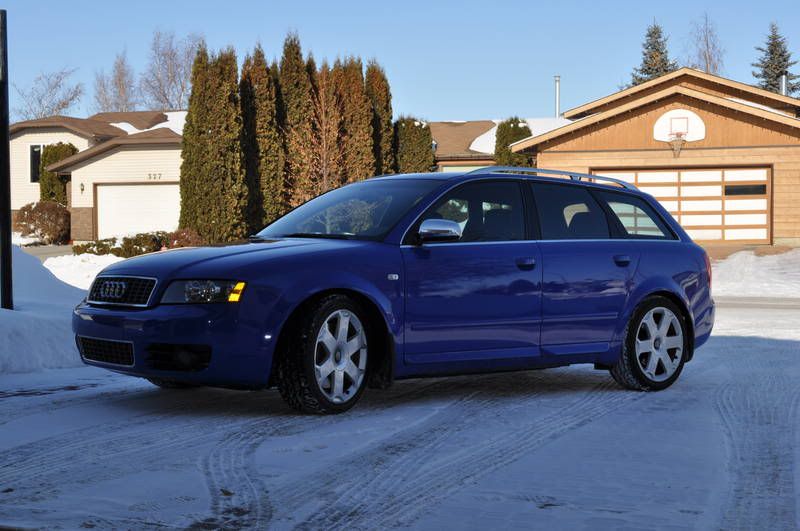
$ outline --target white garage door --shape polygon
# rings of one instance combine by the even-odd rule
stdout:
[[[769,168],[721,168],[714,169],[627,170],[623,171],[596,171],[595,173],[617,178],[634,184],[642,190],[656,197],[681,225],[693,239],[706,242],[732,241],[742,243],[770,243],[771,212],[769,207],[770,173]]]
[[[179,184],[164,184],[106,185],[97,185],[96,196],[98,235],[100,239],[154,231],[171,231],[177,229],[180,215],[180,197]]]

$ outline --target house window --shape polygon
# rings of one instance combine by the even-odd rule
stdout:
[[[725,185],[725,196],[750,195],[766,195],[766,184],[748,184],[746,185]]]
[[[40,178],[40,167],[43,145],[30,145],[30,183],[38,183]]]

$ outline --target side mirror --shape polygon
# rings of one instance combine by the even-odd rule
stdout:
[[[439,242],[458,241],[462,236],[462,230],[460,225],[454,221],[441,219],[426,219],[420,226],[418,232],[419,241],[422,243],[429,242]]]

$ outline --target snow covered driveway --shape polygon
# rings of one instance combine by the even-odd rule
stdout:
[[[286,408],[275,391],[243,392],[207,389],[184,391],[162,391],[145,382],[87,367],[0,376],[0,526],[130,528],[170,527],[217,528],[373,528],[396,525],[417,528],[656,528],[795,529],[800,511],[800,331],[800,310],[720,307],[716,334],[688,366],[676,385],[662,393],[642,394],[619,390],[606,373],[578,367],[533,372],[400,382],[388,391],[371,391],[351,413],[334,417],[297,416]]]

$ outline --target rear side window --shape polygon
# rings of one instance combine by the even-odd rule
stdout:
[[[642,239],[673,239],[671,232],[648,204],[643,199],[625,194],[613,193],[599,191],[595,193],[599,199],[605,203],[618,221],[623,231],[623,234],[629,238]]]
[[[533,189],[543,240],[580,239],[608,239],[610,235],[606,216],[599,204],[586,189],[576,186],[540,183],[534,183]]]

